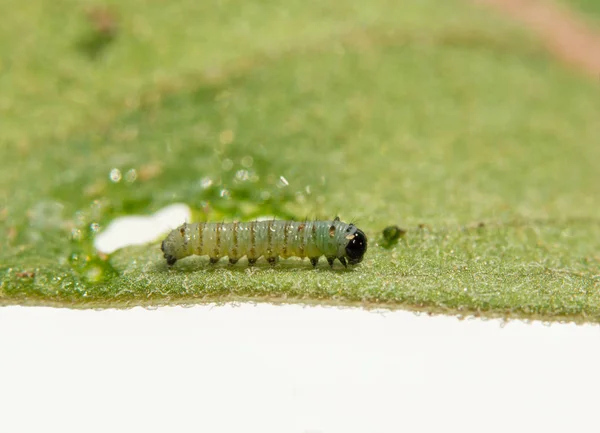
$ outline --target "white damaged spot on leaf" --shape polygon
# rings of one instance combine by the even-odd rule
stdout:
[[[148,216],[134,215],[130,216],[120,217],[111,222],[102,232],[97,235],[94,241],[94,247],[100,252],[106,254],[110,254],[122,248],[135,245],[142,245],[154,241],[162,235],[191,220],[191,210],[186,204],[178,203],[163,208],[152,215]]]

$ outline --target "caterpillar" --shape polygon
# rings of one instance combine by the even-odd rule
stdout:
[[[215,264],[223,257],[228,256],[230,264],[235,264],[241,258],[246,256],[251,267],[263,255],[271,265],[275,265],[280,257],[285,258],[296,256],[301,258],[308,257],[315,268],[320,257],[324,255],[332,268],[336,258],[346,267],[348,263],[354,265],[361,262],[367,249],[367,239],[365,234],[353,224],[346,224],[337,217],[332,221],[296,221],[278,220],[225,223],[186,223],[171,232],[161,244],[161,249],[169,266],[174,265],[177,260],[193,255],[209,255],[211,265]]]

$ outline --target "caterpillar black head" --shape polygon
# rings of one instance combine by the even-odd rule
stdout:
[[[357,228],[354,234],[348,236],[349,241],[345,248],[345,251],[348,258],[348,262],[352,265],[360,263],[363,259],[363,257],[367,249],[367,238],[363,231]]]

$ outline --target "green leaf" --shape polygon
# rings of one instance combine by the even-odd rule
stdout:
[[[596,162],[600,161],[600,88],[549,58],[535,41],[489,13],[458,2],[414,1],[400,5],[381,0],[373,2],[268,2],[259,8],[247,2],[229,2],[218,8],[193,1],[140,7],[136,1],[114,4],[118,32],[82,54],[80,41],[90,41],[87,19],[66,23],[62,10],[54,10],[22,45],[5,45],[10,63],[1,65],[0,88],[4,108],[0,182],[0,304],[37,304],[79,307],[112,307],[235,300],[257,300],[395,307],[440,312],[600,321],[600,185]],[[349,271],[290,259],[275,266],[209,265],[206,258],[187,258],[168,270],[157,242],[146,246],[125,248],[105,258],[93,249],[94,236],[118,216],[151,213],[175,201],[189,204],[198,220],[249,220],[266,214],[284,218],[340,218],[355,222],[370,237],[366,261]],[[14,12],[26,21],[44,9],[40,0]],[[396,225],[407,231],[394,245],[383,238],[383,229]]]

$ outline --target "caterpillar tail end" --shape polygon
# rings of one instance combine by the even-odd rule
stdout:
[[[168,267],[169,266],[173,266],[177,260],[177,258],[169,254],[165,253],[164,256],[165,260],[166,259]],[[161,244],[161,249],[163,252],[164,254],[165,250],[165,242],[164,240]]]

